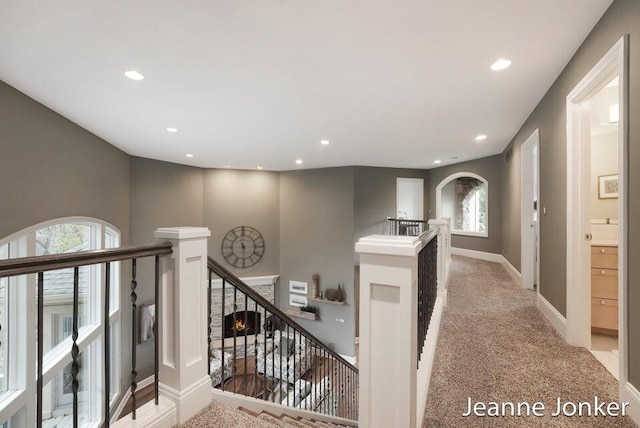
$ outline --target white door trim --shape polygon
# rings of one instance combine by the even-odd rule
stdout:
[[[533,265],[531,261],[535,259],[539,260],[539,242],[537,246],[534,238],[531,233],[533,210],[532,202],[534,185],[539,191],[539,161],[535,164],[538,170],[538,174],[534,174],[534,161],[533,152],[537,146],[539,150],[539,129],[535,129],[532,133],[521,146],[521,238],[521,273],[522,281],[521,283],[524,288],[533,289],[534,281],[535,276],[539,279],[539,263],[536,264],[538,272],[534,272]],[[540,219],[539,216],[535,226],[536,230],[536,236],[539,236],[539,227]],[[538,294],[541,288],[538,287]],[[537,178],[534,184],[534,178]]]
[[[590,278],[585,278],[589,273],[590,248],[583,234],[588,233],[588,209],[584,209],[584,188],[590,188],[589,184],[580,185],[584,178],[585,148],[580,145],[580,133],[585,131],[580,119],[583,113],[580,103],[589,99],[607,83],[615,75],[619,75],[619,188],[618,211],[620,220],[618,229],[619,259],[619,353],[620,359],[619,376],[621,397],[626,394],[625,386],[628,378],[627,331],[627,299],[626,286],[628,282],[627,263],[626,259],[628,247],[626,229],[628,218],[627,184],[628,168],[626,163],[628,150],[628,121],[627,112],[628,100],[626,95],[628,84],[628,36],[623,36],[584,78],[567,97],[567,309],[567,343],[579,346],[590,346]]]

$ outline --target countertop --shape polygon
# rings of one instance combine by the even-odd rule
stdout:
[[[590,242],[592,246],[618,246],[618,241],[614,239],[594,239]]]

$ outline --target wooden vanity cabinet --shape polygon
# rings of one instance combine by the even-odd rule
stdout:
[[[591,322],[592,329],[596,332],[617,335],[618,327],[618,246],[597,246],[593,245],[591,249]]]

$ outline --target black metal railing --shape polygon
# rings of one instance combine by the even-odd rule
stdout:
[[[208,295],[209,321],[208,337],[210,353],[209,372],[215,388],[279,404],[352,420],[358,420],[358,369],[351,364],[290,317],[220,264],[209,257],[209,291]],[[233,323],[230,329],[227,323]]]
[[[78,342],[80,315],[79,309],[80,267],[104,264],[104,317],[102,321],[104,329],[103,335],[104,345],[104,377],[97,376],[96,379],[103,379],[103,385],[95,385],[98,389],[104,391],[103,416],[102,427],[108,427],[111,414],[110,402],[111,358],[111,329],[109,320],[112,279],[112,263],[131,260],[132,266],[131,292],[132,312],[131,336],[132,362],[130,387],[132,400],[132,418],[136,419],[137,360],[136,351],[138,327],[137,280],[137,260],[149,257],[155,257],[155,303],[156,311],[160,310],[159,299],[159,256],[172,253],[172,243],[150,245],[31,257],[12,259],[0,261],[0,278],[32,274],[36,274],[37,320],[36,403],[36,426],[40,428],[43,424],[43,381],[44,339],[47,334],[44,328],[44,305],[47,282],[44,273],[65,269],[73,269],[72,311],[71,356],[71,378],[72,406],[71,421],[74,428],[79,426],[79,405],[78,398],[80,384],[79,380],[83,370],[79,361],[81,352]],[[158,340],[155,339],[155,364],[154,371],[155,393],[155,404],[158,405]],[[157,312],[153,324],[154,336],[158,336]]]
[[[413,236],[418,236],[426,230],[428,229],[428,221],[423,220],[400,219],[387,217],[387,221],[389,233],[390,235]]]
[[[417,353],[419,362],[421,357],[429,326],[435,305],[437,294],[437,256],[438,246],[437,239],[438,229],[432,229],[424,234],[426,235],[421,238],[423,242],[423,246],[418,255],[418,342]]]

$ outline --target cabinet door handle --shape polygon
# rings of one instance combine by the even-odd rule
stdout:
[[[606,251],[603,247],[600,251],[600,252],[604,254]]]
[[[606,274],[606,271],[605,270],[601,270],[601,274],[604,275]]]
[[[605,299],[604,301],[603,299],[601,302],[602,305],[605,305],[606,303]]]

